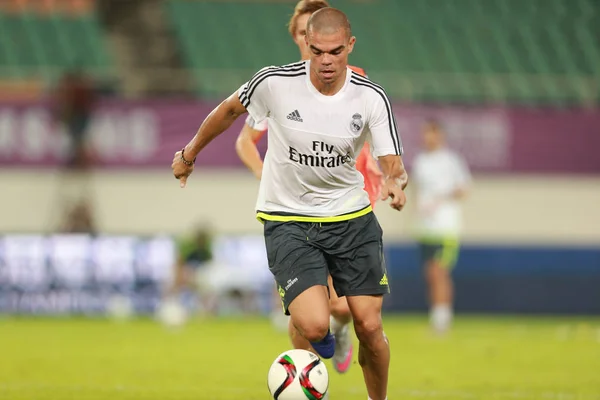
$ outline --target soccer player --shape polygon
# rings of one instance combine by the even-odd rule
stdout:
[[[452,319],[453,288],[451,273],[458,255],[458,242],[461,226],[461,215],[460,202],[466,195],[471,182],[471,176],[467,165],[461,157],[446,147],[443,132],[439,124],[434,121],[428,121],[423,128],[422,135],[424,151],[416,156],[413,168],[417,191],[417,197],[420,251],[429,290],[430,312],[430,324],[435,333],[444,333],[449,329]]]
[[[307,340],[322,358],[332,358],[336,341],[329,328],[330,316],[328,271],[338,296],[346,296],[359,342],[359,359],[370,400],[383,400],[387,398],[388,373],[390,360],[389,343],[383,331],[381,311],[384,294],[390,293],[382,248],[382,230],[372,210],[362,176],[356,169],[355,161],[368,138],[385,176],[381,199],[390,201],[391,208],[401,211],[406,201],[404,191],[408,178],[401,159],[402,148],[390,102],[383,88],[349,69],[346,63],[357,39],[352,36],[349,21],[344,13],[334,8],[325,8],[314,12],[308,20],[306,40],[310,50],[310,60],[279,67],[265,67],[209,114],[194,137],[182,150],[175,153],[172,165],[173,174],[180,182],[180,187],[185,187],[199,152],[247,111],[257,122],[269,118],[268,150],[265,157],[256,209],[258,219],[263,222],[269,266],[279,287],[285,310],[299,334]]]
[[[173,266],[172,282],[168,282],[159,305],[156,311],[156,317],[166,325],[182,325],[187,318],[188,313],[181,298],[181,294],[194,292],[200,296],[200,301],[204,312],[210,313],[215,311],[216,303],[215,296],[207,291],[200,291],[199,285],[200,275],[212,260],[212,236],[209,230],[204,227],[198,227],[192,235],[178,238],[176,249],[176,261]]]
[[[175,296],[188,289],[196,289],[197,281],[197,271],[208,264],[212,259],[212,240],[211,233],[205,227],[200,227],[189,237],[182,237],[177,242],[177,258],[174,267],[173,281],[167,290],[167,296]]]
[[[349,327],[351,320],[351,314],[345,297],[338,297],[333,287],[331,277],[329,276],[330,307],[331,315],[331,328],[336,340],[336,348],[332,360],[335,370],[340,373],[345,373],[350,367],[353,354],[353,347]],[[263,163],[257,148],[256,144],[267,131],[267,119],[256,121],[249,115],[236,142],[236,150],[240,158],[259,180],[262,175]],[[297,4],[288,25],[290,34],[299,49],[302,60],[310,60],[310,52],[305,38],[307,21],[312,14],[320,9],[330,7],[326,1],[318,0],[301,0]],[[365,182],[364,187],[368,194],[372,207],[380,196],[382,184],[382,174],[376,162],[371,155],[369,143],[365,143],[356,161],[356,167],[362,174]],[[297,334],[290,320],[288,327],[291,339],[295,348],[309,349],[310,345],[303,337]],[[357,67],[349,66],[356,72],[365,76],[365,71]],[[276,316],[281,315],[279,307]],[[279,298],[278,292],[274,294]]]

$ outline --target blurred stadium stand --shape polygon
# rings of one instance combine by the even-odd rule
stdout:
[[[505,103],[531,105],[595,105],[599,99],[600,55],[600,11],[595,0],[457,0],[450,2],[401,0],[335,1],[331,3],[348,13],[359,41],[350,61],[367,69],[373,79],[385,86],[393,98],[406,101],[478,104],[485,103]],[[2,2],[1,15],[0,68],[2,80],[13,93],[20,84],[27,93],[54,80],[58,73],[76,63],[101,78],[119,76],[122,92],[130,96],[188,92],[203,98],[220,98],[265,65],[290,63],[298,58],[297,50],[289,39],[285,24],[290,15],[292,2],[283,1],[99,0],[11,0]]]
[[[105,78],[111,73],[112,57],[105,43],[103,32],[90,1],[73,0],[69,1],[53,1],[49,0],[39,1],[16,0],[0,2],[0,71],[3,84],[14,89],[10,93],[20,94],[18,88],[22,88],[22,96],[35,95],[49,82],[53,82],[67,69],[79,68],[98,78]]]
[[[431,0],[382,0],[369,2],[332,1],[349,15],[358,40],[352,62],[367,69],[372,77],[384,85],[393,97],[407,100],[479,103],[483,101],[533,104],[538,103],[566,104],[573,103],[587,103],[597,100],[600,69],[600,14],[594,0],[562,0],[498,1],[462,0],[447,2]],[[299,56],[290,41],[272,40],[287,35],[283,23],[289,17],[290,5],[282,2],[198,1],[173,0],[168,2],[169,16],[185,55],[186,65],[194,70],[199,93],[218,96],[230,91],[232,79],[241,83],[249,74],[267,64],[281,64],[294,60]],[[208,40],[217,31],[230,46],[218,46],[215,41]],[[256,47],[247,43],[263,43]]]

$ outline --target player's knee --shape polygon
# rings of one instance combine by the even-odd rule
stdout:
[[[327,319],[325,319],[312,321],[308,324],[299,329],[301,332],[304,338],[311,342],[317,342],[323,339],[327,335],[329,328],[329,322]]]
[[[360,342],[366,344],[367,346],[372,342],[377,340],[383,337],[383,330],[382,323],[381,319],[379,315],[378,315],[357,319],[359,320],[355,319],[354,325],[356,334]]]

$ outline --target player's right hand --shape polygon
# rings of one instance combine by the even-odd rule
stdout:
[[[185,188],[187,181],[187,177],[190,176],[194,169],[194,164],[190,165],[186,165],[181,158],[182,151],[175,152],[174,158],[172,164],[172,169],[174,177],[180,181],[180,187]]]

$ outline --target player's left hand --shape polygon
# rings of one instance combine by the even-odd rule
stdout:
[[[390,206],[398,211],[402,210],[406,202],[406,196],[404,192],[400,186],[393,180],[387,180],[384,184],[382,190],[382,200],[385,201],[389,198],[391,198]]]
[[[181,158],[182,151],[175,152],[174,158],[172,164],[172,168],[174,177],[180,181],[180,187],[185,188],[188,176],[190,176],[194,169],[194,164],[190,165],[186,165]]]

